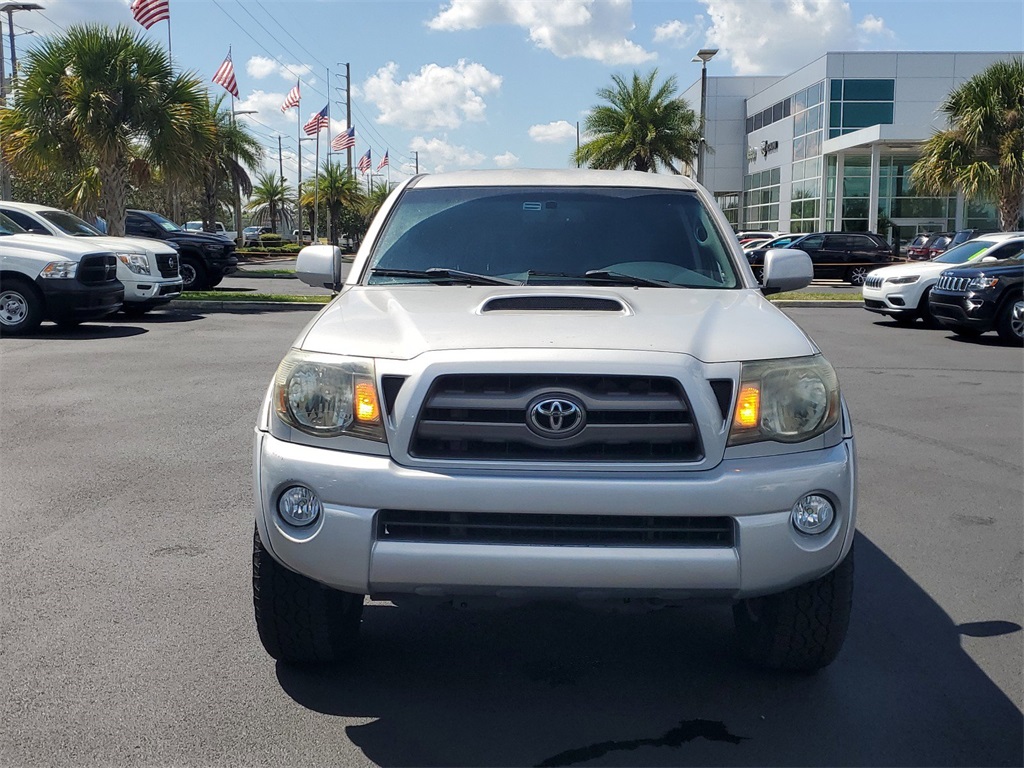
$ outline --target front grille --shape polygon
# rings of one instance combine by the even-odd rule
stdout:
[[[865,278],[864,283],[864,287],[875,288],[881,288],[884,280],[882,277],[869,275]]]
[[[517,375],[446,375],[435,380],[423,404],[411,440],[409,452],[412,457],[433,459],[580,462],[693,462],[703,459],[702,445],[692,409],[679,383],[672,378],[643,376]],[[582,427],[564,437],[543,435],[528,426],[533,405],[548,397],[576,400],[585,413]]]
[[[379,510],[377,517],[376,536],[381,541],[427,542],[520,545],[732,548],[734,544],[734,524],[730,517],[658,516],[451,512],[405,510]]]
[[[162,277],[177,277],[179,273],[178,258],[177,254],[156,254],[156,261],[159,271]]]
[[[966,290],[969,282],[972,278],[968,277],[961,277],[941,275],[935,287],[938,290],[953,292],[962,292]]]
[[[116,279],[116,272],[117,258],[112,254],[85,255],[80,261],[77,273],[78,282],[88,285],[99,285],[110,282]]]

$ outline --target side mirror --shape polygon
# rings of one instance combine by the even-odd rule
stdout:
[[[813,277],[813,265],[810,258],[805,252],[795,249],[771,249],[764,256],[762,290],[765,295],[786,291],[798,290],[809,285]]]
[[[993,262],[998,260],[996,257],[992,256],[984,256],[978,261],[981,263],[989,262]]]
[[[296,277],[309,286],[327,288],[337,292],[340,288],[341,284],[342,253],[339,247],[327,245],[312,245],[304,248],[299,252],[296,262]]]
[[[28,228],[27,232],[31,234],[51,236],[50,232],[44,228],[39,226],[33,226]]]

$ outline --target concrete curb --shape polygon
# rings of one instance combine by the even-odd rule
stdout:
[[[318,311],[327,305],[323,303],[298,302],[228,301],[206,300],[174,300],[167,306],[172,309],[199,310],[209,312],[217,311],[228,312],[241,312]],[[783,301],[772,302],[781,308],[827,308],[854,309],[863,307],[863,302],[854,300],[819,301],[783,300]]]

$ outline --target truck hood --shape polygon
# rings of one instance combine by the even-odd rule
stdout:
[[[75,239],[33,234],[17,234],[13,235],[0,236],[0,248],[9,252],[15,250],[26,253],[45,254],[51,256],[56,260],[78,261],[83,255],[114,252],[109,246],[95,241],[101,238]]]
[[[99,247],[116,253],[121,252],[138,252],[150,254],[162,254],[167,255],[176,254],[177,250],[163,241],[151,238],[135,237],[124,237],[104,236],[90,239]]]
[[[958,265],[952,264],[939,263],[932,261],[909,262],[880,268],[871,271],[870,274],[878,277],[889,278],[917,275],[924,277],[937,277],[944,271]]]
[[[313,352],[406,360],[430,351],[461,349],[508,349],[519,348],[659,351],[691,355],[707,363],[805,356],[818,351],[801,329],[755,290],[708,290],[649,288],[443,286],[352,286],[343,292],[308,325],[295,346]]]

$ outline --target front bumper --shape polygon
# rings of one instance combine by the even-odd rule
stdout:
[[[629,595],[670,599],[699,596],[739,598],[772,593],[815,579],[831,570],[850,549],[856,518],[856,461],[852,436],[830,448],[763,458],[726,460],[708,471],[671,473],[518,472],[479,470],[436,471],[401,467],[387,457],[342,452],[289,443],[257,429],[254,448],[254,475],[258,530],[266,548],[286,567],[339,590],[372,595],[414,594],[438,597],[473,594],[519,597],[556,594],[581,599]],[[729,548],[512,545],[377,540],[375,518],[380,509],[462,512],[673,516],[731,516],[735,525],[735,545]],[[789,519],[793,503],[811,491],[831,497],[838,515],[828,532],[812,537],[796,532]],[[275,511],[278,494],[295,483],[313,488],[323,502],[324,512],[308,529],[285,524]]]
[[[929,308],[934,317],[944,324],[971,328],[983,332],[990,330],[995,326],[996,319],[997,303],[988,296],[977,293],[956,293],[933,290],[929,298]]]
[[[218,257],[207,254],[205,263],[211,277],[224,276],[231,274],[237,271],[238,260],[237,256],[233,255],[226,257]]]
[[[868,286],[862,287],[862,295],[865,309],[879,314],[894,316],[907,314],[912,315],[918,312],[920,299],[923,292],[923,287],[917,283],[888,288],[884,287],[879,288]]]
[[[138,281],[124,281],[125,288],[124,303],[136,306],[157,306],[167,303],[180,296],[183,288],[183,282],[181,278],[169,279],[140,276]]]
[[[50,280],[39,278],[35,281],[44,296],[46,304],[45,319],[56,321],[86,321],[104,317],[117,311],[121,308],[124,298],[124,285],[119,281],[106,282],[101,285],[87,285],[74,280]]]

